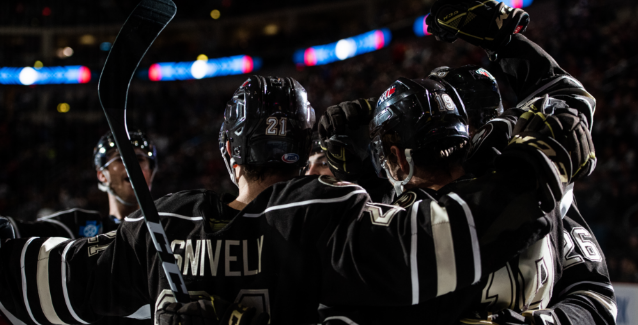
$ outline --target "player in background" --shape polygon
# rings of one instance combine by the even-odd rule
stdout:
[[[108,216],[97,211],[74,208],[43,217],[34,222],[28,222],[7,217],[12,224],[18,238],[26,238],[34,236],[50,237],[50,236],[71,238],[90,237],[116,229],[124,217],[138,209],[138,205],[132,188],[113,138],[110,131],[101,137],[93,151],[93,161],[97,174],[98,188],[108,194],[109,206]],[[150,188],[157,169],[157,154],[154,146],[143,132],[138,130],[130,133],[131,143],[134,147],[147,184]]]
[[[321,147],[320,140],[319,136],[317,132],[313,132],[312,137],[312,145],[311,152],[306,165],[304,169],[304,175],[319,175],[334,176],[329,167],[327,159],[325,153]]]
[[[189,291],[197,298],[217,295],[224,299],[250,305],[271,315],[272,324],[316,323],[318,303],[341,304],[354,301],[363,305],[395,305],[410,306],[471,285],[546,234],[557,220],[543,213],[562,197],[560,178],[545,154],[532,146],[531,134],[552,145],[552,150],[565,150],[549,134],[544,124],[531,123],[520,128],[531,136],[503,150],[504,168],[490,175],[461,184],[437,199],[424,194],[418,200],[407,192],[406,208],[371,203],[365,190],[356,185],[325,176],[294,178],[308,157],[314,113],[307,100],[305,90],[294,79],[253,76],[238,89],[227,106],[220,136],[220,148],[232,180],[239,186],[239,197],[223,205],[215,193],[204,190],[184,191],[163,197],[155,202]],[[173,299],[139,211],[128,216],[118,230],[91,238],[72,241],[55,238],[35,238],[11,240],[0,248],[0,258],[11,262],[0,265],[1,310],[11,321],[19,319],[30,324],[91,323],[106,315],[117,316],[129,314],[150,304],[157,321],[181,312],[171,304]],[[451,119],[458,117],[462,104],[434,80],[416,81],[415,95],[432,97],[430,112],[443,112]],[[220,231],[212,231],[209,220],[225,218],[231,221]],[[569,165],[573,156],[554,157]],[[413,106],[407,113],[413,117],[422,109]],[[383,115],[381,122],[397,122],[391,116]],[[415,166],[399,156],[399,165]],[[560,127],[560,116],[547,118]],[[433,229],[441,230],[447,236],[437,237]],[[556,133],[569,139],[570,134]]]

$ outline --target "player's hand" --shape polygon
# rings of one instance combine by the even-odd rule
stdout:
[[[270,317],[265,313],[257,313],[256,309],[251,307],[244,307],[237,303],[231,304],[218,297],[211,297],[184,304],[180,303],[169,303],[160,308],[157,315],[160,325],[216,325],[220,324],[253,325],[264,325],[268,323]]]
[[[4,242],[11,239],[15,239],[16,235],[15,230],[12,225],[8,218],[4,217],[0,217],[0,248]]]
[[[365,162],[369,155],[367,150],[369,142],[368,124],[371,119],[375,101],[374,97],[369,99],[360,99],[343,103],[329,107],[319,120],[318,130],[321,140],[322,149],[326,152],[326,157],[332,172],[338,179],[348,181],[356,181],[364,170]]]
[[[428,25],[428,32],[435,35],[437,39],[449,42],[453,42],[458,37],[470,43],[492,51],[496,51],[510,42],[512,35],[524,32],[529,24],[529,14],[521,9],[515,9],[497,1],[465,0],[438,0],[434,4],[426,21]]]
[[[585,117],[575,110],[568,108],[563,101],[554,100],[546,96],[545,98],[539,98],[523,107],[529,110],[522,114],[514,127],[512,139],[495,162],[497,168],[504,169],[510,169],[517,165],[526,168],[531,167],[538,182],[538,191],[542,209],[547,212],[552,211],[563,196],[563,186],[572,182],[576,177],[590,173],[595,166],[596,162],[593,143],[589,134]]]

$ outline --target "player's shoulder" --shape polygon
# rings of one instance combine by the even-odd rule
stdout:
[[[69,238],[82,237],[92,237],[102,232],[102,217],[98,211],[79,208],[73,208],[66,210],[57,212],[47,216],[41,217],[36,220],[39,222],[45,222],[53,224],[62,229],[69,234]]]
[[[205,189],[195,189],[193,190],[186,190],[168,194],[156,200],[155,203],[160,219],[174,219],[192,221],[199,221],[203,219],[202,216],[205,212],[211,209],[211,202],[216,202],[220,198],[215,192]],[[140,209],[125,218],[125,222],[137,222],[143,220]]]

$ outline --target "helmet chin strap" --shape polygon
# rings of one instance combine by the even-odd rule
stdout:
[[[395,180],[390,172],[388,167],[386,161],[383,161],[382,166],[388,175],[388,179],[394,187],[397,197],[401,195],[404,191],[404,186],[410,181],[413,176],[414,170],[414,163],[411,154],[413,149],[405,149],[405,156],[410,168],[408,176],[402,181]]]
[[[98,189],[99,189],[103,192],[109,193],[115,197],[117,201],[126,206],[137,206],[136,202],[132,203],[126,201],[116,194],[111,187],[111,183],[109,171],[102,167],[101,170],[107,180],[107,183],[98,182]],[[108,162],[105,166],[105,167],[108,166]]]

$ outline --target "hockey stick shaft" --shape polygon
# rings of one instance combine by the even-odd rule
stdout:
[[[141,60],[156,38],[172,19],[176,11],[174,3],[170,0],[142,0],[130,15],[120,31],[110,51],[101,75],[98,87],[98,95],[108,123],[121,156],[157,254],[159,260],[176,300],[184,303],[190,300],[182,275],[175,263],[175,259],[167,237],[161,223],[160,218],[140,167],[133,147],[130,142],[126,121],[126,108],[129,85]]]

